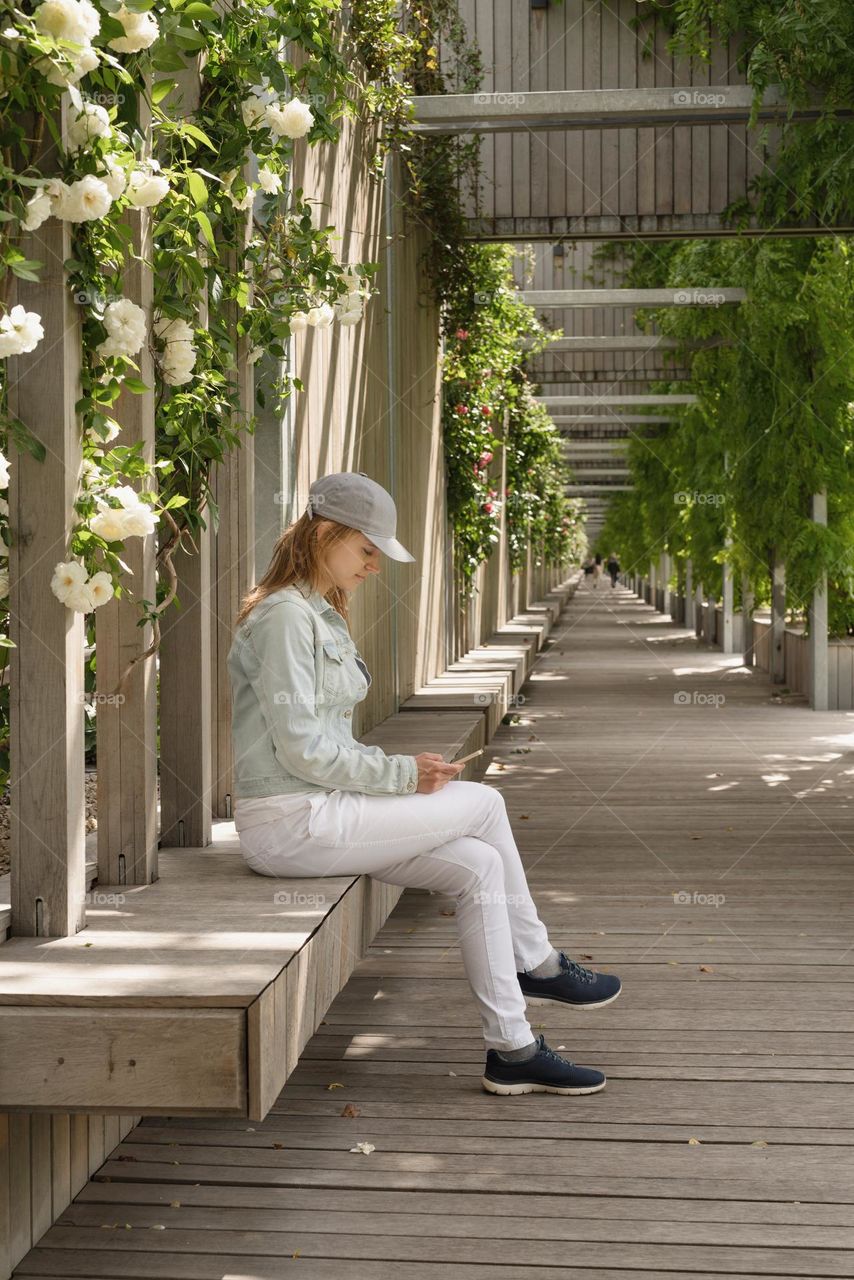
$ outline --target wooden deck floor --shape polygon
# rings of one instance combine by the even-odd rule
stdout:
[[[424,1280],[583,1276],[587,1280],[854,1276],[854,910],[854,713],[812,713],[801,701],[774,703],[767,678],[698,643],[624,589],[602,584],[575,595],[534,668],[516,724],[499,729],[486,781],[502,787],[537,902],[555,944],[581,960],[624,977],[620,1001],[594,1014],[531,1009],[532,1024],[577,1061],[606,1070],[609,1087],[595,1096],[496,1098],[482,1092],[479,1023],[459,961],[449,899],[408,891],[331,1009],[266,1121],[147,1119],[128,1137],[15,1273],[36,1276],[249,1280],[295,1274],[319,1280]]]

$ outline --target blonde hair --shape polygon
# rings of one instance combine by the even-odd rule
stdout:
[[[269,566],[260,581],[244,595],[234,626],[239,625],[260,602],[273,592],[297,582],[307,583],[313,590],[321,590],[324,579],[324,553],[353,534],[354,529],[326,517],[322,518],[304,513],[280,535],[275,543]],[[347,592],[336,586],[326,591],[323,596],[342,616],[349,629],[350,622]]]

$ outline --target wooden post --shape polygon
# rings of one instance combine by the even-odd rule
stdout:
[[[154,656],[135,664],[118,701],[112,694],[128,663],[149,647],[154,637],[151,623],[140,629],[137,600],[156,600],[156,533],[128,539],[121,556],[133,575],[123,581],[124,596],[114,598],[96,612],[97,690],[97,749],[98,881],[102,884],[147,884],[157,879],[157,805],[156,668]],[[139,365],[139,377],[151,390],[140,395],[122,391],[114,414],[123,429],[115,444],[129,447],[142,441],[142,456],[150,466],[155,458],[154,423],[155,376],[150,344],[146,341],[134,358]],[[124,219],[132,232],[133,255],[124,274],[122,293],[143,309],[150,329],[153,289],[151,267],[151,215],[147,209],[128,209]],[[140,96],[140,127],[148,130],[146,103]],[[150,490],[156,482],[152,475],[143,487]]]
[[[207,528],[195,531],[195,548],[188,541],[173,553],[173,562],[177,576],[177,598],[161,616],[160,673],[160,742],[161,846],[207,847],[211,841],[211,644],[210,589],[212,517],[209,509],[202,514]],[[178,101],[169,109],[172,118],[191,116],[198,108],[204,60],[202,56],[176,76]],[[208,323],[207,298],[202,301],[197,323],[203,329]],[[200,254],[207,254],[205,243],[199,236]],[[161,540],[168,535],[168,526],[160,528]]]
[[[786,585],[785,564],[774,551],[772,558],[772,587],[770,641],[770,675],[772,683],[783,683],[785,679],[785,652],[784,643],[786,608]]]
[[[720,647],[725,654],[731,654],[734,649],[733,631],[734,627],[733,617],[734,607],[734,587],[731,564],[726,559],[722,565],[722,609],[721,618],[722,624],[720,642]],[[731,541],[728,537],[727,546],[731,545]]]
[[[211,683],[212,813],[219,818],[232,818],[233,748],[231,733],[231,690],[226,661],[233,637],[234,622],[243,596],[255,582],[255,571],[254,436],[244,432],[240,447],[228,453],[224,460],[212,466],[211,485],[218,510],[218,529],[211,539]],[[244,336],[237,341],[236,375],[239,397],[241,426],[252,416],[254,401],[253,365],[248,361],[248,342]],[[220,248],[232,270],[241,263],[251,232],[251,215],[247,214],[242,223],[243,248],[234,249]],[[239,313],[235,304],[229,303],[225,321],[230,332],[235,333]],[[248,182],[252,176],[248,170],[244,174]]]
[[[741,589],[742,597],[743,640],[742,638],[743,665],[752,668],[755,664],[755,651],[753,635],[754,594],[750,585],[749,576],[745,573],[742,577],[742,585]]]
[[[77,518],[74,508],[82,462],[81,434],[75,406],[80,394],[81,341],[79,320],[62,264],[71,256],[71,224],[52,217],[35,232],[22,233],[20,248],[26,258],[42,262],[38,282],[17,280],[15,302],[39,314],[45,335],[33,352],[9,359],[9,408],[45,446],[45,458],[38,462],[27,450],[12,453],[9,494],[10,578],[10,742],[11,934],[59,937],[74,935],[85,924],[84,671],[85,615],[62,604],[49,588],[56,564],[69,560],[69,536]],[[45,144],[35,162],[46,177],[58,173],[58,158],[50,130],[44,129]],[[65,128],[69,104],[64,100],[55,117],[57,128]]]
[[[809,608],[810,704],[814,710],[828,710],[828,616],[827,575],[823,572],[814,586]],[[827,526],[827,494],[825,489],[811,496],[812,520],[822,526]]]
[[[684,627],[691,630],[695,630],[695,609],[693,579],[693,569],[692,560],[689,556],[685,561],[683,594],[684,602],[684,615],[682,621]]]

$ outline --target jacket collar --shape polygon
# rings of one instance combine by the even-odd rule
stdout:
[[[297,590],[316,612],[320,613],[332,611],[337,617],[341,616],[335,608],[325,598],[319,591],[310,588],[308,583],[304,581],[298,581],[291,584],[295,590]]]

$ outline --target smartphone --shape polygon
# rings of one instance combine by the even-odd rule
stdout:
[[[484,748],[481,748],[465,756],[448,762],[456,764],[464,763],[483,753]]]

